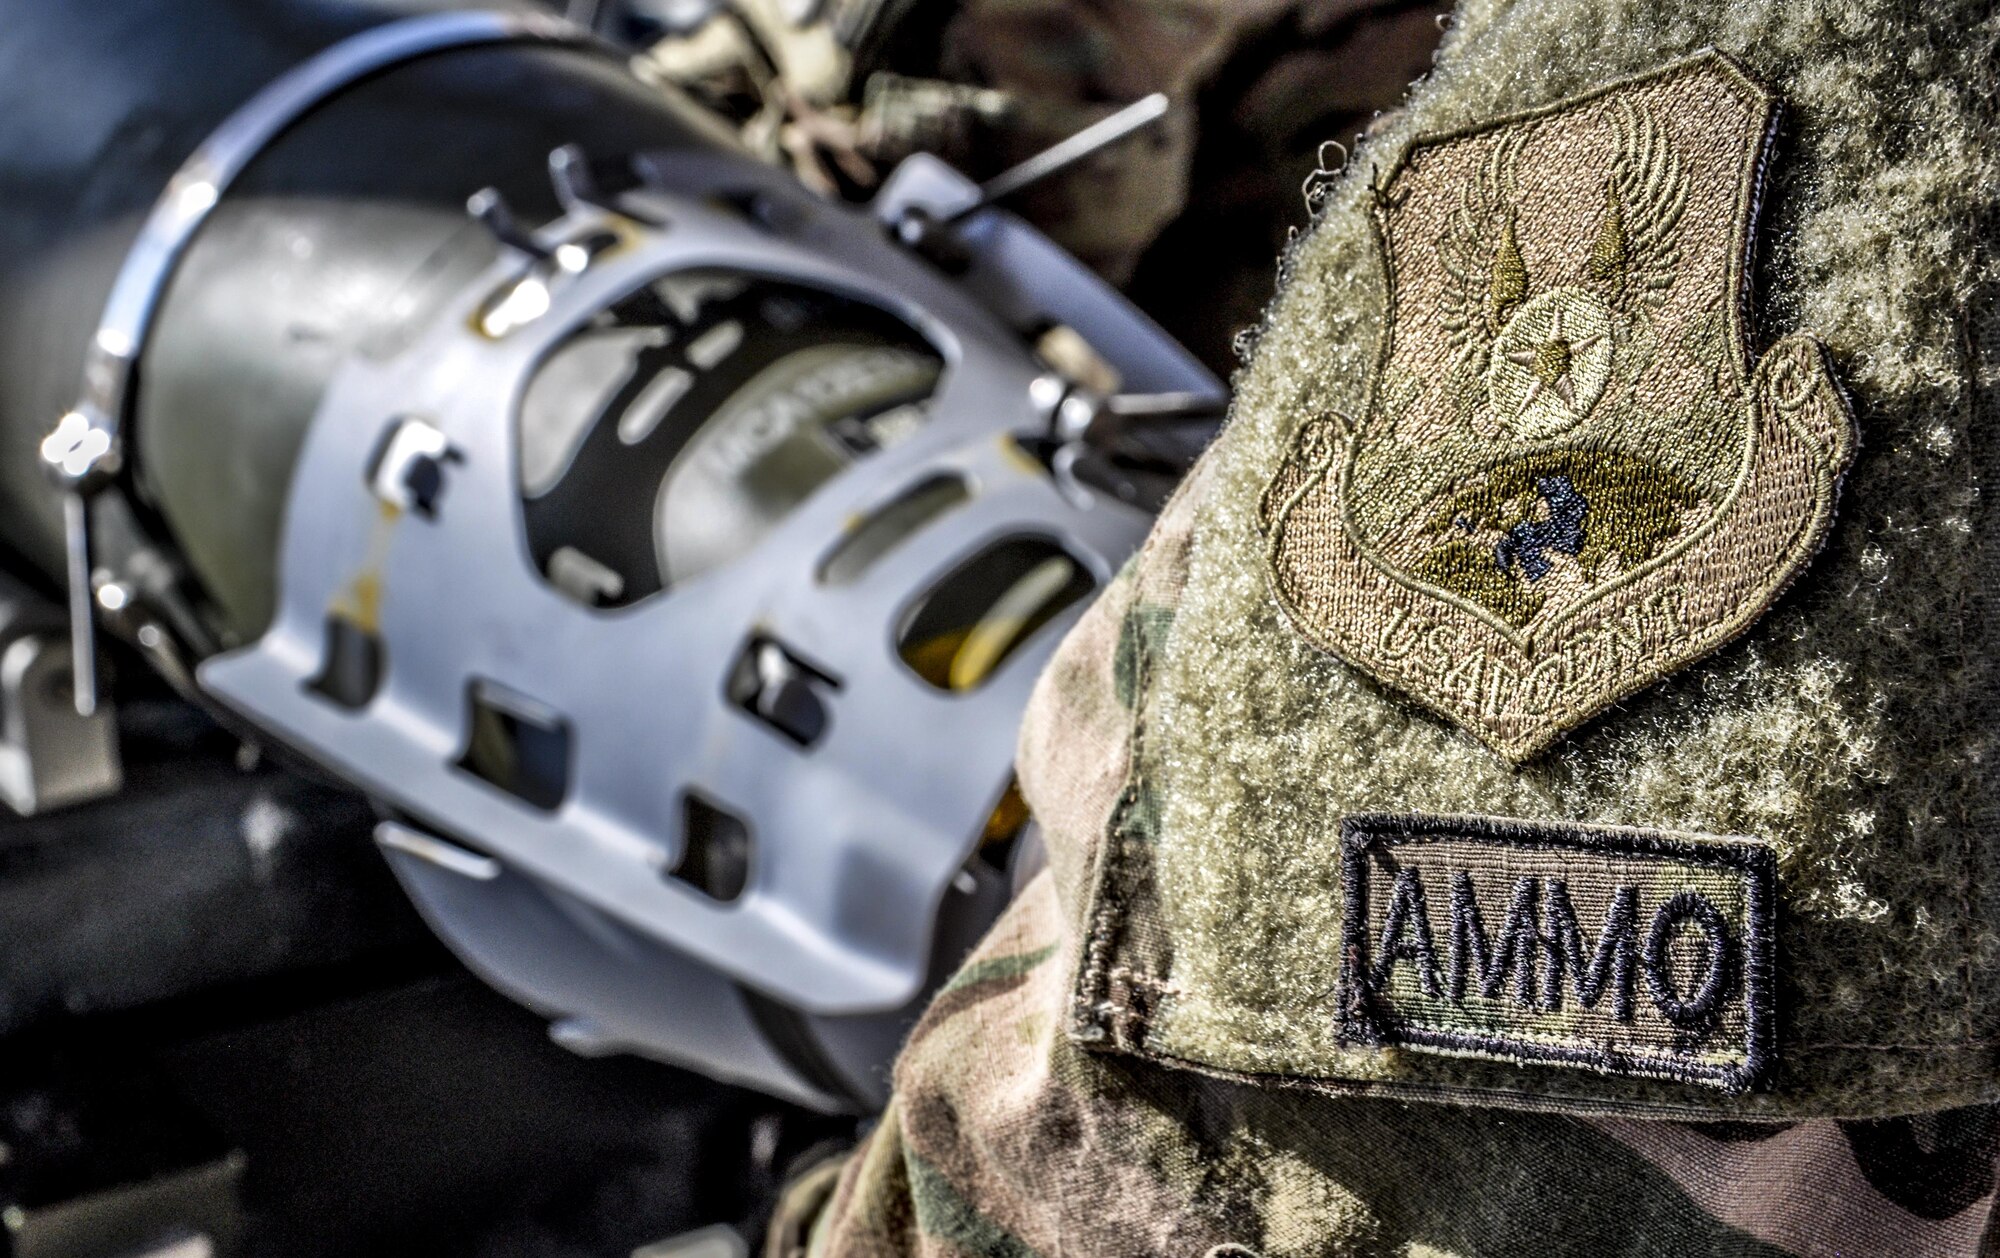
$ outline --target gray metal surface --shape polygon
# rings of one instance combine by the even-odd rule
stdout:
[[[456,48],[516,41],[575,43],[588,41],[589,32],[551,17],[528,14],[470,11],[427,14],[388,23],[342,40],[279,77],[229,116],[171,178],[124,258],[90,348],[82,389],[67,436],[44,449],[51,473],[67,488],[100,488],[120,467],[122,428],[134,370],[144,348],[153,317],[178,261],[237,176],[280,134],[336,92],[394,65]]]
[[[1120,371],[1122,392],[1132,394],[1179,394],[1223,400],[1227,389],[1153,321],[1057,245],[1012,214],[989,208],[972,213],[954,225],[966,255],[958,284],[1001,320],[1015,328],[1035,328],[1039,321],[1064,324],[1077,330],[1095,351]],[[913,207],[932,220],[950,220],[980,200],[980,187],[933,155],[916,154],[892,171],[871,209],[879,221],[891,226],[907,220]]]
[[[523,273],[521,258],[503,262],[396,358],[350,361],[327,393],[297,468],[285,531],[280,615],[262,640],[202,665],[201,684],[225,702],[444,834],[739,983],[809,1013],[854,1014],[896,1008],[924,982],[936,910],[1009,773],[1018,718],[1038,671],[1077,610],[1052,622],[977,691],[946,694],[920,681],[896,654],[897,622],[911,599],[992,541],[1027,534],[1059,540],[1103,583],[1145,534],[1145,513],[1065,491],[1007,435],[1047,431],[1028,387],[1042,372],[1018,330],[1068,322],[1119,368],[1129,389],[1146,392],[1219,391],[1213,379],[1124,302],[1012,216],[986,210],[964,225],[976,264],[958,283],[893,245],[868,218],[812,200],[783,177],[721,156],[684,154],[638,200],[663,230],[646,230],[563,285],[545,316],[496,341],[470,331],[477,303]],[[903,443],[864,460],[810,497],[744,560],[625,610],[592,611],[545,585],[524,552],[513,408],[537,362],[602,308],[661,274],[691,268],[735,269],[825,287],[897,313],[934,343],[948,365],[927,426]],[[454,767],[466,745],[466,696],[473,683],[495,684],[564,716],[574,728],[570,793],[553,813],[537,810]],[[827,738],[804,750],[724,700],[724,680],[753,630],[803,650],[838,680]],[[944,469],[969,476],[978,493],[848,585],[821,585],[814,572],[853,519]],[[389,662],[379,693],[358,713],[329,704],[306,687],[322,666],[327,612],[364,568],[382,592],[379,634]],[[372,457],[395,420],[419,415],[450,442],[454,456],[435,517],[398,516],[382,546],[383,506],[367,485]],[[682,855],[684,799],[693,792],[747,819],[755,843],[749,886],[738,901],[720,904],[665,876]],[[946,170],[921,170],[890,185],[944,213],[977,193]],[[551,243],[613,225],[604,213],[580,207],[542,234]],[[752,220],[720,204],[755,190],[788,210]]]
[[[92,588],[95,552],[89,498],[114,482],[124,464],[124,424],[132,380],[156,310],[182,256],[233,181],[280,134],[333,94],[391,66],[458,48],[518,41],[573,43],[589,40],[589,32],[547,16],[473,11],[426,14],[388,23],[346,38],[280,76],[228,117],[171,178],[126,255],[87,353],[81,395],[73,408],[59,419],[40,449],[45,469],[63,492],[66,575],[70,614],[72,690],[74,711],[85,720],[94,715],[98,691]]]
[[[618,920],[492,860],[394,823],[384,823],[377,836],[391,867],[426,918],[474,973],[511,998],[554,1021],[550,1032],[558,1043],[587,1057],[623,1052],[659,1058],[667,1045],[675,1062],[726,1082],[738,1083],[821,1110],[842,1110],[848,1098],[812,1086],[766,1043],[734,983]]]

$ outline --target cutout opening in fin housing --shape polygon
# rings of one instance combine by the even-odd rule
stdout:
[[[732,670],[725,691],[730,702],[801,747],[809,748],[819,741],[831,721],[823,693],[840,689],[836,678],[806,662],[772,638],[760,635],[750,638]]]
[[[522,521],[536,569],[558,592],[587,607],[614,608],[634,605],[741,558],[827,483],[858,463],[909,439],[924,428],[945,367],[942,355],[911,326],[889,311],[832,290],[712,267],[667,274],[622,299],[560,342],[536,368],[514,414]]]
[[[903,617],[895,646],[901,658],[922,680],[941,690],[964,693],[984,683],[1045,624],[1095,591],[1095,581],[1087,568],[1052,538],[1021,535],[995,542],[966,561],[919,597]]]
[[[571,770],[573,734],[568,720],[552,709],[491,682],[476,679],[467,686],[466,749],[455,765],[537,809],[554,812],[567,796]]]
[[[669,876],[720,902],[737,900],[748,884],[753,843],[748,824],[739,816],[691,792],[685,796],[683,815],[683,844],[680,858]]]
[[[875,563],[934,521],[971,500],[975,491],[969,478],[952,472],[926,477],[872,512],[834,545],[820,563],[816,577],[823,584],[835,586],[850,584],[864,575]]]
[[[335,612],[327,617],[325,623],[325,651],[320,672],[306,684],[309,691],[342,708],[358,710],[368,705],[379,690],[385,671],[386,651],[378,634],[361,626],[348,616]]]

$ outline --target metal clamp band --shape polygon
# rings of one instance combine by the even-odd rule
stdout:
[[[65,526],[76,704],[88,716],[96,702],[91,580],[92,552],[88,499],[112,484],[124,466],[123,430],[132,378],[163,293],[195,235],[235,179],[278,137],[330,97],[358,81],[398,65],[454,49],[513,42],[588,45],[596,41],[589,31],[550,16],[473,11],[428,14],[386,23],[333,44],[271,82],[229,116],[176,171],[146,219],[121,266],[88,351],[80,398],[40,446],[45,469],[65,495]]]
[[[366,30],[331,46],[272,81],[227,118],[180,167],[149,214],[118,273],[90,349],[80,399],[42,448],[44,459],[60,487],[88,494],[102,488],[119,470],[122,461],[121,434],[131,379],[159,301],[181,258],[208,215],[241,172],[275,139],[332,95],[362,79],[399,64],[444,51],[478,45],[521,41],[578,44],[594,42],[589,32],[552,17],[488,12],[449,12],[406,18]]]

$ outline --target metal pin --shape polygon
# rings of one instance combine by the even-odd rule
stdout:
[[[565,210],[573,212],[579,208],[600,206],[604,203],[588,164],[587,156],[578,144],[566,144],[551,151],[548,160],[551,181],[558,200]]]
[[[76,711],[80,716],[89,717],[95,713],[97,705],[95,622],[93,603],[89,502],[82,492],[72,491],[64,494],[65,549],[72,658],[73,696]]]
[[[539,243],[515,218],[503,195],[496,188],[488,187],[473,194],[466,203],[468,213],[488,229],[500,244],[537,259],[547,259],[553,251]]]
[[[1105,411],[1121,421],[1154,421],[1167,422],[1219,418],[1227,408],[1227,397],[1215,393],[1182,391],[1159,393],[1127,393],[1113,395],[1105,400]]]
[[[941,219],[940,226],[952,225],[1058,172],[1158,121],[1170,109],[1169,97],[1156,92],[1121,109],[1000,174],[983,185],[977,200]]]

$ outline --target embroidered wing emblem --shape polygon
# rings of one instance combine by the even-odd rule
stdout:
[[[1781,339],[1752,366],[1745,320],[1745,265],[1774,113],[1773,99],[1720,54],[1708,53],[1640,78],[1468,132],[1417,141],[1376,187],[1374,217],[1389,294],[1385,331],[1362,419],[1333,416],[1303,424],[1262,501],[1273,588],[1295,625],[1325,648],[1441,712],[1511,760],[1527,759],[1597,712],[1726,643],[1759,617],[1823,543],[1855,442],[1852,418],[1816,339],[1801,333]]]

